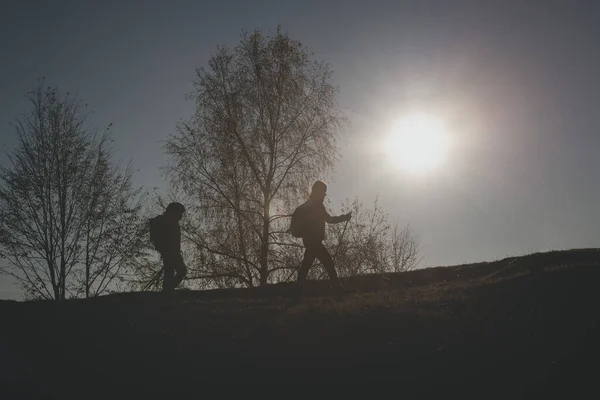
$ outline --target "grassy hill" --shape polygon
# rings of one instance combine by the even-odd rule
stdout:
[[[291,383],[299,386],[308,383],[336,383],[336,393],[352,383],[391,383],[399,396],[414,391],[430,395],[473,394],[480,398],[560,398],[594,397],[599,355],[600,322],[600,248],[540,253],[485,263],[425,269],[403,273],[352,277],[344,280],[349,292],[338,300],[328,296],[327,281],[309,282],[305,299],[294,308],[283,307],[291,288],[289,284],[272,285],[263,289],[239,289],[204,291],[179,291],[167,299],[162,293],[122,293],[89,300],[70,300],[64,303],[0,301],[2,323],[0,330],[0,393],[19,393],[18,399],[40,394],[40,398],[62,398],[70,393],[85,398],[133,391],[137,399],[145,393],[170,392],[206,397],[206,384]]]

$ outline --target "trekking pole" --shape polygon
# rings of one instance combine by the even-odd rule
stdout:
[[[345,235],[346,230],[350,220],[347,220],[344,226],[344,228],[340,237],[332,258],[334,265],[338,253],[339,247],[340,247],[342,242]]]
[[[342,242],[348,225],[350,220],[347,220],[339,240],[338,243],[338,244],[334,253],[333,260],[335,264],[335,262],[339,248]]]

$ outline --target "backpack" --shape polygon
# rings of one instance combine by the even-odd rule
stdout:
[[[162,242],[162,236],[161,215],[159,215],[149,219],[149,228],[150,240],[156,250],[160,249]]]
[[[303,205],[299,205],[294,211],[291,216],[291,220],[289,230],[287,231],[297,238],[302,238],[304,231],[304,212],[305,208]]]

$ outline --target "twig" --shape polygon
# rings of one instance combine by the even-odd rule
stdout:
[[[162,275],[164,268],[163,266],[154,276],[144,287],[141,291],[145,291],[150,287],[159,281],[161,275]]]

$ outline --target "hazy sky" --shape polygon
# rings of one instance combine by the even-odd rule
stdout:
[[[89,126],[102,128],[112,122],[119,158],[132,159],[138,169],[135,183],[149,187],[167,187],[159,169],[166,161],[160,142],[173,132],[177,120],[191,116],[193,104],[184,97],[192,89],[196,66],[204,65],[218,44],[237,45],[242,30],[274,30],[277,25],[314,51],[314,57],[331,63],[341,102],[351,122],[341,141],[343,158],[330,182],[331,213],[338,213],[341,198],[358,196],[368,206],[376,194],[393,222],[410,223],[420,237],[425,266],[490,260],[537,251],[597,246],[600,236],[598,171],[600,82],[600,6],[592,1],[357,1],[96,1],[3,1],[0,16],[0,146],[3,153],[15,144],[15,133],[7,124],[29,109],[23,94],[35,86],[37,76],[45,76],[48,84],[80,95],[94,112]],[[423,176],[393,169],[377,150],[396,118],[411,108],[431,113],[445,119],[452,145],[442,165]],[[0,298],[14,297],[18,290],[5,278],[0,278]]]

